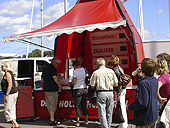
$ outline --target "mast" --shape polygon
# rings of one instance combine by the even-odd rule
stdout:
[[[33,0],[32,7],[31,15],[30,24],[30,28],[29,28],[31,32],[32,21],[33,13],[34,4],[34,0]],[[29,50],[29,43],[28,41],[27,49],[26,58],[28,58]]]
[[[41,29],[43,26],[43,0],[41,0]],[[43,57],[43,47],[41,47],[41,57]],[[43,35],[41,38],[41,46],[43,46]]]
[[[142,0],[138,0],[139,4],[139,12],[140,26],[140,35],[142,39],[143,42],[145,40],[144,33],[143,19],[143,15],[142,6]]]
[[[64,13],[68,12],[67,11],[67,0],[64,0]]]
[[[66,56],[67,60],[66,58],[66,64],[65,75],[65,79],[68,79],[68,75],[69,71],[68,73],[69,68],[68,70],[69,64],[69,60],[68,56]],[[64,0],[64,14],[67,13],[67,0]]]
[[[169,1],[169,38],[170,36],[170,0]]]

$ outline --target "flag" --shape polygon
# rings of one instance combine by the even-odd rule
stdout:
[[[122,3],[126,2],[128,0],[124,0]]]

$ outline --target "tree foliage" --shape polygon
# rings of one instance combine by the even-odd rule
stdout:
[[[37,49],[34,50],[30,53],[28,54],[28,58],[33,57],[41,57],[41,50]],[[43,54],[44,57],[47,57],[45,56],[49,57],[53,57],[54,55],[54,51],[44,51]],[[23,55],[22,58],[26,58],[26,55]],[[17,57],[20,58],[20,57],[21,56]]]
[[[55,56],[54,55],[54,51],[46,51],[43,53],[44,57],[46,56],[51,57]]]

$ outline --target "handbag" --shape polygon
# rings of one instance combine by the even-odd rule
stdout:
[[[88,74],[85,78],[85,84],[88,85],[90,84],[90,76]]]
[[[115,111],[113,115],[113,122],[116,123],[121,123],[125,122],[125,121],[123,117],[121,108],[120,103],[120,101],[118,101],[116,107]]]
[[[120,71],[119,67],[118,69],[120,73],[120,81],[123,89],[125,89],[128,83],[130,82],[131,78],[128,74],[124,74]]]

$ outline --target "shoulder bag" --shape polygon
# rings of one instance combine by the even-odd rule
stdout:
[[[121,106],[120,105],[120,101],[118,101],[116,107],[116,108],[113,115],[113,122],[116,123],[121,123],[125,122],[125,121],[122,114]]]
[[[120,71],[119,67],[118,69],[120,73],[120,81],[123,89],[126,88],[127,84],[130,82],[131,78],[128,74],[124,74]]]

